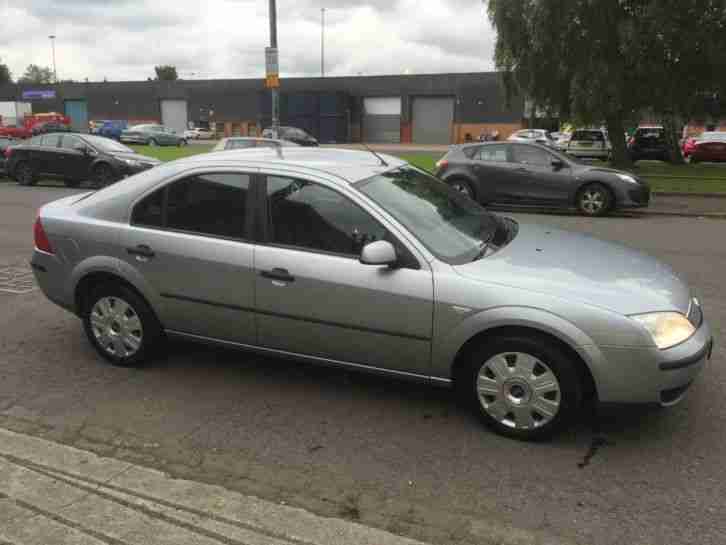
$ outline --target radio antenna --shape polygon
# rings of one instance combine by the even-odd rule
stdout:
[[[389,166],[387,162],[377,153],[369,147],[364,143],[360,143],[365,149],[376,157],[380,162],[382,166]]]

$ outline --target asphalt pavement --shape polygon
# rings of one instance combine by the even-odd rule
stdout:
[[[514,214],[520,221],[544,223],[616,240],[656,256],[678,269],[701,297],[716,340],[713,358],[681,404],[669,410],[614,408],[584,415],[573,430],[547,444],[530,444],[501,438],[484,429],[449,391],[186,343],[169,344],[167,355],[144,370],[116,369],[101,362],[85,339],[78,319],[49,303],[38,291],[21,282],[32,245],[32,224],[39,205],[72,193],[67,188],[0,186],[0,268],[21,293],[0,292],[0,428],[39,437],[144,467],[158,469],[173,477],[222,486],[227,490],[435,544],[535,543],[713,545],[726,543],[724,464],[726,457],[726,350],[726,292],[723,287],[726,264],[726,220],[689,217],[622,216],[592,219],[556,214]]]

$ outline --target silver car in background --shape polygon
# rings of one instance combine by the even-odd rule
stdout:
[[[513,142],[537,143],[552,147],[556,147],[556,140],[551,135],[550,131],[539,129],[523,129],[515,132],[508,137],[507,140]]]
[[[242,149],[259,148],[297,147],[299,145],[290,141],[277,139],[257,137],[227,137],[220,140],[211,151],[238,150]]]
[[[678,402],[711,355],[712,336],[698,300],[668,266],[634,250],[583,235],[494,215],[433,177],[399,159],[365,152],[327,149],[286,148],[219,152],[192,157],[163,165],[94,193],[67,197],[42,207],[36,222],[32,266],[39,285],[50,300],[81,317],[88,338],[100,355],[118,366],[138,365],[151,357],[167,335],[325,364],[455,387],[486,424],[502,434],[522,439],[542,439],[567,426],[585,400],[671,405]]]

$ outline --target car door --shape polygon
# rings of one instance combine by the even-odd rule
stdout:
[[[470,161],[471,168],[478,182],[478,196],[480,202],[511,202],[519,190],[517,186],[521,184],[521,176],[520,167],[509,159],[509,144],[488,144],[477,147]]]
[[[348,194],[321,182],[270,172],[264,179],[264,239],[255,251],[257,320],[260,345],[278,350],[370,367],[382,368],[405,373],[429,374],[432,329],[433,295],[432,274],[425,260],[413,258],[412,250],[400,243],[396,237]],[[398,248],[398,254],[410,256],[411,265],[395,268],[364,265],[359,262],[359,251],[367,242],[388,239]]]
[[[40,174],[56,174],[58,167],[59,150],[58,145],[59,145],[60,135],[56,134],[44,134],[40,136],[39,146],[33,147],[30,153],[31,162],[36,172]]]
[[[65,134],[62,137],[55,167],[57,174],[65,178],[80,180],[86,180],[89,176],[91,163],[93,162],[94,158],[88,144],[75,135]],[[85,146],[90,152],[84,153],[76,148],[79,146]]]
[[[512,148],[512,158],[522,176],[518,185],[518,200],[525,202],[562,203],[568,202],[568,198],[573,181],[572,171],[568,164],[562,161],[558,157],[541,147],[523,144],[514,144]],[[559,161],[558,165],[552,164]]]
[[[140,199],[133,208],[129,223],[122,231],[119,257],[131,273],[141,278],[158,297],[158,315],[167,330],[245,344],[256,344],[254,308],[254,248],[250,233],[254,173],[227,169],[201,169],[183,175]]]

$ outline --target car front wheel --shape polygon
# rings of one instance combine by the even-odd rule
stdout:
[[[582,400],[582,388],[576,362],[556,345],[543,338],[528,335],[496,338],[481,345],[470,353],[464,375],[459,378],[461,387],[466,388],[466,397],[485,424],[499,434],[522,440],[540,440],[549,438],[566,427],[572,420]]]
[[[83,314],[84,329],[90,341],[99,354],[114,365],[125,367],[139,366],[146,360],[161,337],[161,329],[156,318],[148,304],[136,292],[121,284],[105,284],[93,290],[87,300]]]
[[[113,183],[114,179],[113,171],[109,165],[103,163],[96,166],[93,171],[93,180],[94,186],[98,188],[102,188]]]
[[[583,215],[590,216],[601,216],[607,213],[611,208],[613,204],[613,199],[611,191],[606,187],[598,183],[589,184],[581,189],[578,193],[577,200],[577,205],[579,210]]]

